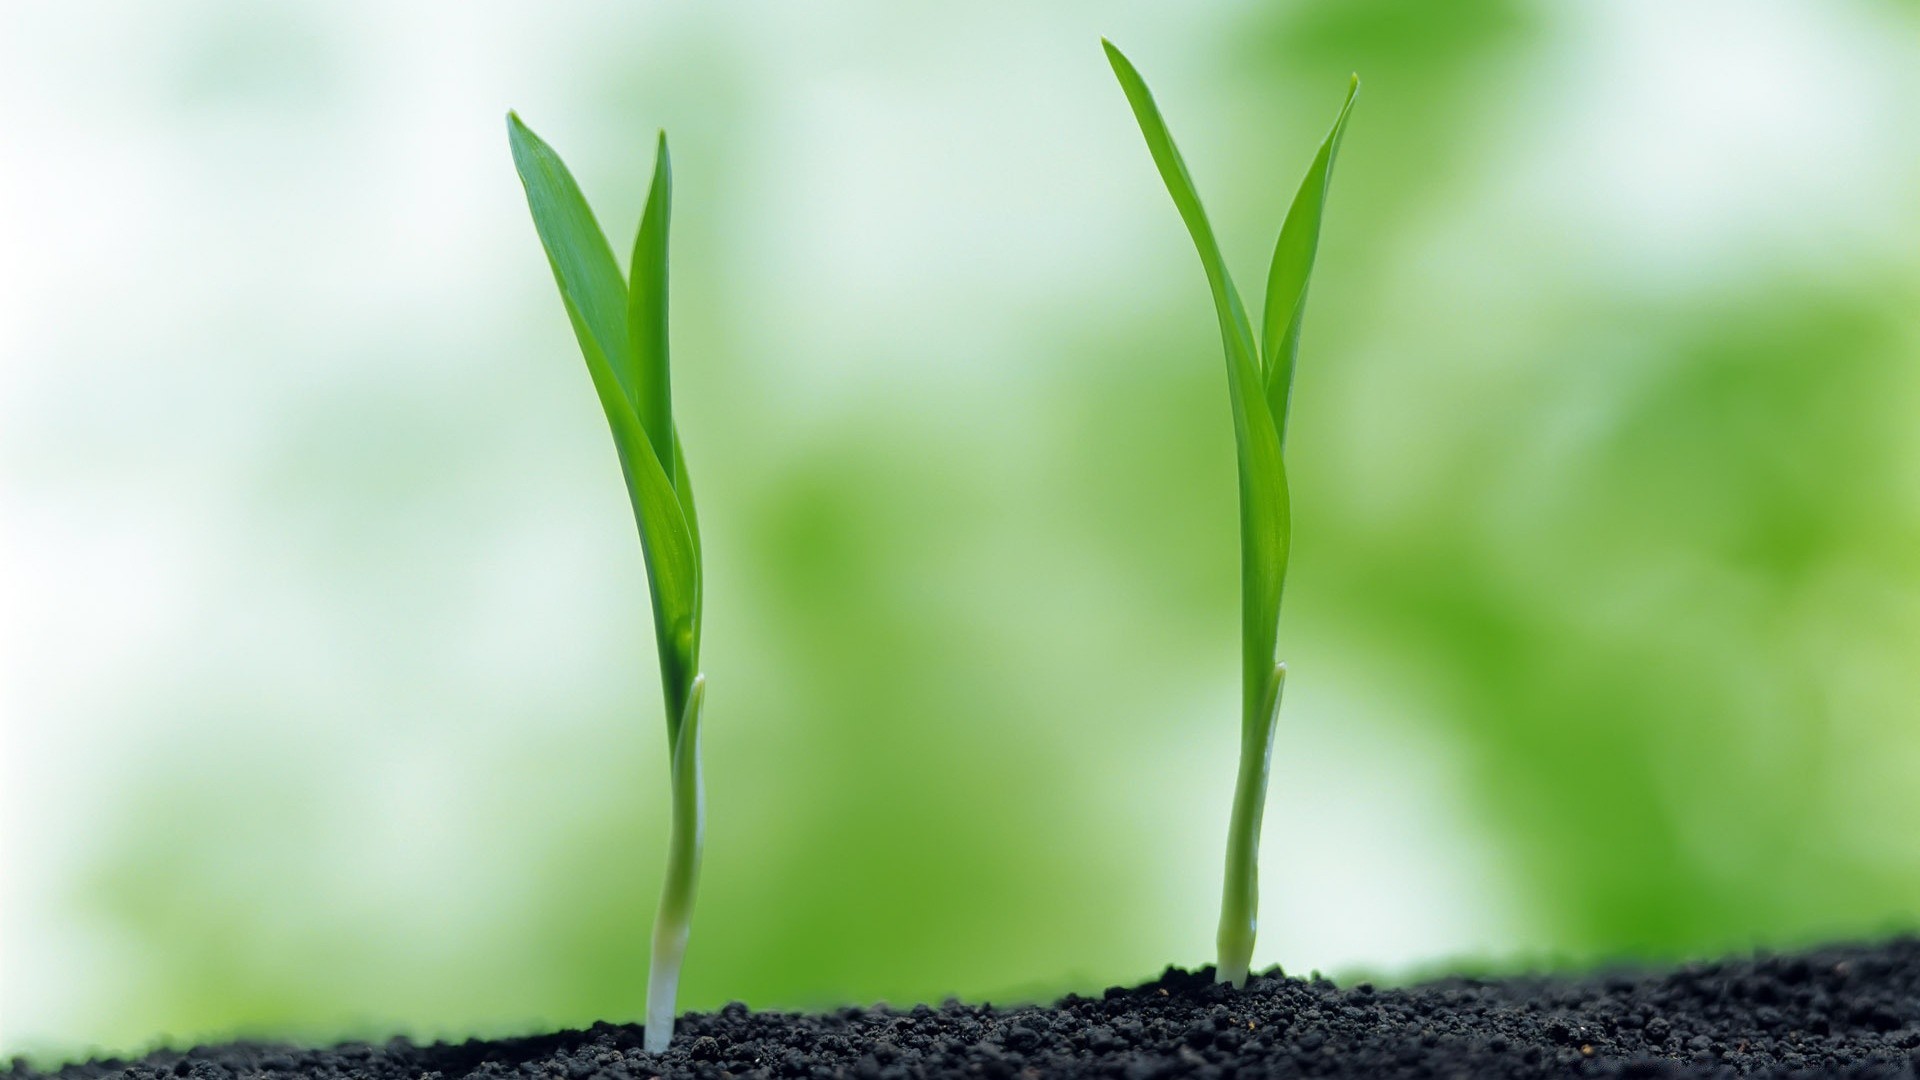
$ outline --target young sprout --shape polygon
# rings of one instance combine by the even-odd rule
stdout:
[[[1283,452],[1302,315],[1334,158],[1360,81],[1353,76],[1344,105],[1287,212],[1270,267],[1260,339],[1256,339],[1186,167],[1142,77],[1114,45],[1103,38],[1103,46],[1136,117],[1154,161],[1197,248],[1210,285],[1224,344],[1237,448],[1242,566],[1243,703],[1240,758],[1229,830],[1219,931],[1217,981],[1240,987],[1251,965],[1257,918],[1257,859],[1274,732],[1286,669],[1276,656],[1278,619],[1290,547],[1290,499]]]
[[[645,1048],[651,1052],[665,1051],[672,1037],[679,972],[685,952],[702,851],[704,804],[699,757],[699,732],[706,683],[699,669],[702,596],[701,548],[689,478],[671,408],[667,323],[667,246],[672,173],[664,131],[660,135],[654,174],[631,260],[631,285],[623,278],[610,247],[578,187],[559,156],[510,112],[508,122],[512,153],[541,240],[613,436],[638,526],[649,581],[670,748],[671,827],[667,872],[654,929],[648,985]]]

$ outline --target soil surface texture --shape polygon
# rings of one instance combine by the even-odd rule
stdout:
[[[826,1014],[755,1013],[740,1005],[682,1018],[673,1047],[661,1056],[643,1052],[640,1027],[608,1025],[535,1037],[417,1046],[405,1040],[317,1049],[246,1043],[157,1052],[138,1061],[98,1060],[40,1074],[19,1063],[0,1071],[0,1080],[306,1080],[645,1080],[652,1077],[862,1078],[962,1077],[1009,1080],[1067,1077],[1155,1078],[1352,1077],[1920,1077],[1920,938],[1893,942],[1571,978],[1449,979],[1404,989],[1345,988],[1268,973],[1236,992],[1213,985],[1211,973],[1170,970],[1153,983],[1045,1006],[999,1007],[956,1003],[907,1009],[849,1008]]]

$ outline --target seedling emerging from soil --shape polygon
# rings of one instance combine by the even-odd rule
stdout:
[[[631,285],[623,279],[612,250],[579,189],[560,157],[510,112],[509,131],[512,152],[536,226],[612,433],[638,525],[650,586],[671,759],[671,833],[667,872],[654,929],[648,986],[645,1046],[651,1053],[665,1050],[672,1038],[678,977],[685,951],[702,850],[704,806],[698,742],[705,682],[698,669],[703,585],[699,533],[687,470],[671,409],[667,321],[667,260],[671,191],[670,161],[664,132],[660,134],[655,170],[631,260]]]
[[[1243,705],[1240,758],[1228,840],[1218,944],[1217,981],[1242,986],[1248,973],[1256,932],[1258,850],[1275,726],[1286,669],[1276,658],[1277,625],[1290,547],[1290,499],[1283,452],[1302,315],[1334,159],[1359,83],[1356,75],[1338,117],[1318,153],[1285,218],[1270,268],[1260,339],[1256,339],[1186,167],[1142,77],[1117,48],[1103,39],[1105,51],[1135,114],[1156,165],[1197,248],[1210,285],[1224,344],[1237,447],[1242,561]]]

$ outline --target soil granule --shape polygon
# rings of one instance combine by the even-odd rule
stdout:
[[[1071,995],[1051,1006],[925,1005],[909,1009],[847,1008],[824,1014],[753,1012],[739,1004],[682,1018],[673,1047],[662,1056],[643,1053],[638,1025],[609,1025],[533,1037],[418,1046],[404,1039],[315,1050],[250,1042],[155,1053],[138,1061],[102,1060],[39,1073],[20,1063],[0,1071],[3,1080],[204,1080],[324,1078],[331,1080],[645,1080],[652,1077],[862,1078],[975,1077],[990,1080],[1296,1077],[1638,1077],[1827,1076],[1917,1079],[1920,1075],[1920,939],[1903,938],[1884,945],[1836,947],[1648,971],[1623,971],[1570,978],[1448,979],[1404,989],[1344,988],[1270,972],[1236,992],[1213,985],[1210,968],[1192,974],[1172,968],[1154,982],[1089,998]]]

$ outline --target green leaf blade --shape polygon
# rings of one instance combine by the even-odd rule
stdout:
[[[1183,159],[1145,81],[1129,60],[1109,41],[1102,39],[1103,48],[1128,100],[1158,170],[1197,248],[1212,292],[1229,365],[1237,370],[1241,364],[1257,365],[1257,351],[1243,303],[1232,280],[1210,224]]]
[[[698,668],[700,609],[700,565],[694,535],[674,487],[654,455],[646,434],[616,384],[595,380],[609,419],[640,534],[647,569],[671,735],[684,708],[685,697]]]
[[[1360,85],[1357,74],[1351,78],[1348,94],[1333,126],[1323,142],[1287,213],[1271,262],[1264,305],[1262,332],[1262,369],[1266,375],[1269,406],[1284,446],[1301,327],[1312,268],[1316,257],[1324,210],[1337,151]]]
[[[603,342],[614,341],[624,362],[632,360],[626,332],[627,290],[604,238],[560,157],[510,114],[510,138],[533,216],[614,440],[639,532],[648,575],[670,732],[676,730],[698,667],[701,585],[698,539],[692,522],[690,485],[677,459],[677,439],[669,417],[665,430],[676,472],[670,476],[634,404],[631,363],[623,380],[621,366],[611,361]]]
[[[704,565],[700,530],[685,453],[676,428],[672,435],[675,469],[672,479],[674,490],[685,525],[693,563],[692,630],[692,670],[698,671],[697,659],[703,621]]]
[[[1279,609],[1290,546],[1290,502],[1278,431],[1271,413],[1249,324],[1199,197],[1172,137],[1141,75],[1117,48],[1103,39],[1107,56],[1128,99],[1163,180],[1195,243],[1212,289],[1225,349],[1238,459],[1242,564],[1246,723],[1256,723],[1259,703],[1267,697],[1267,674],[1274,664]]]
[[[584,351],[590,343],[607,362],[625,397],[632,399],[631,349],[626,326],[627,289],[611,248],[577,184],[561,158],[514,113],[508,113],[509,138],[516,169],[524,187],[535,226],[564,299],[578,316],[575,327]]]
[[[627,335],[632,352],[634,378],[629,388],[635,409],[667,474],[676,476],[674,435],[671,414],[671,389],[668,332],[668,246],[672,193],[671,163],[665,131],[659,134],[654,174],[633,249],[625,308]]]

